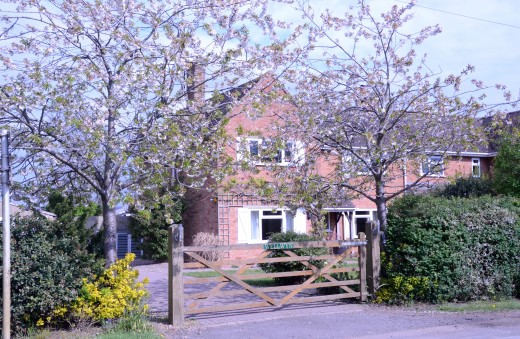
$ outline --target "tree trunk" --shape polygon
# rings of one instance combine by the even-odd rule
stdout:
[[[379,224],[379,228],[382,232],[386,230],[387,222],[387,210],[385,194],[385,190],[384,183],[380,181],[376,181],[376,200],[375,200],[377,212],[377,217]]]
[[[321,238],[323,238],[327,235],[325,231],[325,226],[323,218],[323,215],[318,211],[316,212],[308,210],[307,213],[311,213],[310,214],[311,225],[315,235],[317,235]]]
[[[102,199],[103,228],[104,226],[104,251],[106,263],[107,268],[111,264],[115,262],[117,258],[116,247],[116,237],[117,225],[116,214],[115,209],[110,207],[107,199]]]

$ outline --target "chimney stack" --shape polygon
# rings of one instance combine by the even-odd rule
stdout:
[[[203,101],[205,97],[205,71],[203,66],[199,64],[194,63],[190,63],[189,67],[186,73],[187,93],[188,100],[194,102],[199,101]]]

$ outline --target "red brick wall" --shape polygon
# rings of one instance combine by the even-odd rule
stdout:
[[[187,245],[191,245],[194,236],[201,231],[218,235],[218,212],[217,203],[211,201],[211,198],[216,197],[215,193],[200,189],[189,189],[185,195],[185,210],[182,215],[182,220],[184,231],[184,243]]]
[[[290,120],[290,115],[295,109],[291,104],[281,101],[270,102],[268,107],[263,107],[261,113],[253,109],[252,101],[257,99],[250,99],[246,96],[242,101],[242,104],[235,107],[227,114],[230,118],[226,130],[231,140],[226,147],[226,152],[232,159],[237,159],[237,137],[268,137],[273,135],[274,125],[282,123],[281,117]],[[218,213],[217,202],[209,201],[216,194],[198,190],[190,190],[186,195],[186,210],[183,215],[183,223],[185,227],[185,242],[189,244],[193,236],[198,232],[209,232],[217,234],[218,230]],[[428,177],[422,180],[429,186],[446,181],[455,176],[467,176],[472,174],[472,157],[451,157],[448,162],[442,177]],[[322,175],[327,175],[335,170],[341,158],[333,152],[323,152],[316,164],[315,170]],[[238,235],[237,224],[237,208],[242,206],[234,206],[229,208],[229,244],[236,244]],[[395,179],[388,179],[387,184],[388,193],[401,189],[404,184],[401,170],[396,167],[390,173],[395,173]],[[357,209],[375,209],[374,203],[363,197],[358,197],[352,201]],[[413,182],[419,174],[420,169],[419,164],[410,163],[407,167],[407,183]],[[252,92],[261,89],[267,91],[273,90],[283,94],[280,90],[274,88],[269,83],[272,79],[267,77],[256,84]],[[253,176],[271,181],[272,177],[264,166],[257,166],[258,173]],[[237,258],[243,258],[260,253],[262,251],[235,251],[230,257]],[[245,181],[254,174],[237,169],[237,173],[231,177],[241,181]],[[482,175],[487,175],[490,171],[490,159],[480,158]],[[291,139],[298,140],[297,136],[287,136]],[[310,229],[310,221],[306,227]],[[242,130],[241,136],[237,131]]]

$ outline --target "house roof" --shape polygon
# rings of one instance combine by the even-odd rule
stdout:
[[[11,203],[9,205],[9,212],[10,216],[15,216],[26,217],[34,215],[33,211],[23,206],[18,205]],[[38,210],[39,213],[44,217],[50,220],[52,220],[56,219],[56,214],[43,210]],[[2,220],[3,215],[3,211],[1,208],[0,210],[0,220]]]
[[[493,128],[492,124],[494,117],[485,117],[475,121],[475,127],[483,127],[486,131],[486,136],[483,141],[475,145],[470,150],[459,145],[455,145],[446,153],[449,155],[458,155],[476,157],[494,157],[498,149],[498,141],[499,137],[497,132]],[[254,79],[230,89],[223,93],[224,98],[221,102],[222,111],[226,113],[230,111],[232,107],[232,103],[241,100],[249,93],[261,83],[265,83],[266,87],[274,83],[278,84],[277,88],[287,92],[277,81],[274,75],[270,73],[266,73]],[[520,126],[520,111],[508,112],[504,119],[506,125],[515,126]],[[360,137],[353,139],[353,144],[364,148],[364,140]],[[326,150],[327,146],[322,146],[323,150]],[[262,92],[262,87],[258,89]]]

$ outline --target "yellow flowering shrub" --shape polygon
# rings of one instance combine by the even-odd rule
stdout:
[[[130,267],[130,263],[134,260],[135,256],[133,253],[129,253],[122,259],[118,260],[104,271],[102,274],[91,282],[83,278],[83,285],[80,292],[80,295],[72,306],[71,310],[74,315],[79,317],[92,319],[98,321],[110,319],[119,318],[128,313],[145,313],[149,305],[143,304],[143,300],[149,295],[144,286],[149,282],[147,278],[140,282],[135,281],[138,277],[138,271]]]
[[[409,302],[415,300],[421,300],[425,298],[429,290],[432,285],[428,277],[407,277],[400,275],[390,278],[384,279],[379,290],[377,292],[375,302],[378,303],[391,303],[400,304]]]

